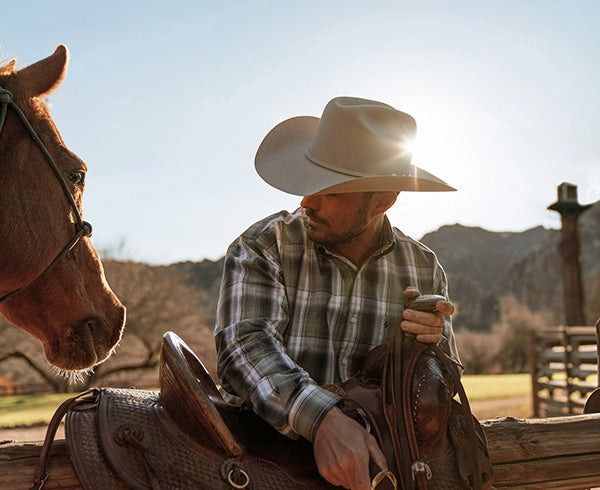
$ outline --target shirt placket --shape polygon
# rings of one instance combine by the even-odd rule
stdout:
[[[357,271],[354,266],[346,265],[344,277],[346,284],[345,291],[347,295],[345,299],[347,313],[344,318],[343,333],[343,340],[338,355],[338,367],[339,379],[343,381],[349,378],[351,374],[350,370],[352,366],[352,357],[355,350],[360,324],[360,315],[361,299],[362,281],[360,271]]]

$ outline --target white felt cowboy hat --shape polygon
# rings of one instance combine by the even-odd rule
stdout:
[[[416,134],[416,122],[411,116],[383,103],[364,99],[349,97],[339,97],[330,101],[325,108],[322,117],[302,116],[285,120],[273,128],[262,141],[255,158],[255,167],[260,176],[270,185],[287,193],[304,196],[318,194],[377,191],[452,191],[456,190],[440,179],[411,163],[411,154],[408,149]]]

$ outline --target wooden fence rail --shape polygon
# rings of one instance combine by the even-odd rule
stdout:
[[[598,349],[596,337],[596,328],[592,326],[558,327],[530,333],[530,368],[532,383],[533,409],[535,417],[544,417],[582,413],[583,407],[588,396],[598,385],[598,381],[593,376],[598,373]]]
[[[498,490],[551,489],[583,489],[600,486],[600,413],[547,419],[516,419],[511,417],[484,421],[484,429],[488,439],[491,459],[494,466],[494,485]],[[4,490],[29,489],[40,452],[41,442],[37,443],[0,445],[0,487]],[[54,445],[49,470],[51,476],[44,489],[69,488],[81,488],[68,457],[64,440],[57,440]]]

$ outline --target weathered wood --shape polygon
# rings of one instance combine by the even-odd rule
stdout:
[[[490,455],[494,464],[518,462],[569,455],[600,454],[600,414],[570,416],[541,419],[519,419],[508,417],[490,420],[483,422],[484,428],[488,441]],[[600,473],[600,464],[597,470]]]
[[[485,421],[484,426],[489,445],[490,455],[495,470],[494,485],[499,489],[511,490],[526,489],[582,489],[600,485],[600,413],[547,419],[517,419],[509,417]],[[0,489],[24,489],[29,487],[37,464],[42,443],[36,443],[0,445]],[[54,444],[50,461],[50,477],[45,488],[80,488],[79,484],[67,454],[65,440],[57,440]]]
[[[531,332],[529,349],[534,413],[535,417],[554,415],[581,414],[583,406],[588,395],[594,390],[595,386],[588,382],[587,378],[596,372],[596,357],[598,349],[596,338],[596,330],[590,326],[568,326],[546,330]]]
[[[533,417],[540,417],[540,409],[539,396],[536,396],[540,390],[538,384],[538,375],[539,353],[537,347],[535,331],[531,330],[529,333],[528,345],[529,359],[529,366],[533,398],[532,408],[533,406]]]
[[[0,445],[0,488],[4,490],[27,489],[31,487],[43,442],[34,442],[32,443],[12,443]],[[77,489],[81,488],[67,453],[65,440],[55,440],[50,455],[48,471],[51,476],[44,485],[44,489]]]
[[[591,484],[600,484],[600,452],[591,455],[563,456],[502,464],[494,464],[494,481],[497,487],[505,487],[522,486],[526,483],[526,488],[548,488],[549,483],[557,484],[577,478]]]
[[[585,489],[598,490],[600,487],[596,486],[599,484],[597,475],[571,479],[563,479],[556,481],[549,481],[537,483],[531,483],[521,484],[514,486],[495,486],[495,490],[581,490]]]

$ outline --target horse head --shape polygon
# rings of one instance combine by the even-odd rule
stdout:
[[[62,370],[79,370],[91,367],[107,359],[120,340],[125,320],[125,309],[107,283],[99,257],[90,240],[80,229],[85,178],[87,165],[65,145],[51,117],[45,98],[57,88],[66,74],[69,57],[67,47],[60,45],[52,55],[18,71],[14,60],[0,66],[0,98],[4,98],[5,116],[0,132],[0,296],[16,291],[0,303],[0,314],[41,341],[48,361]],[[80,236],[76,245],[68,249],[75,236]],[[19,114],[19,110],[31,126],[32,132]],[[36,143],[34,133],[40,137]]]

